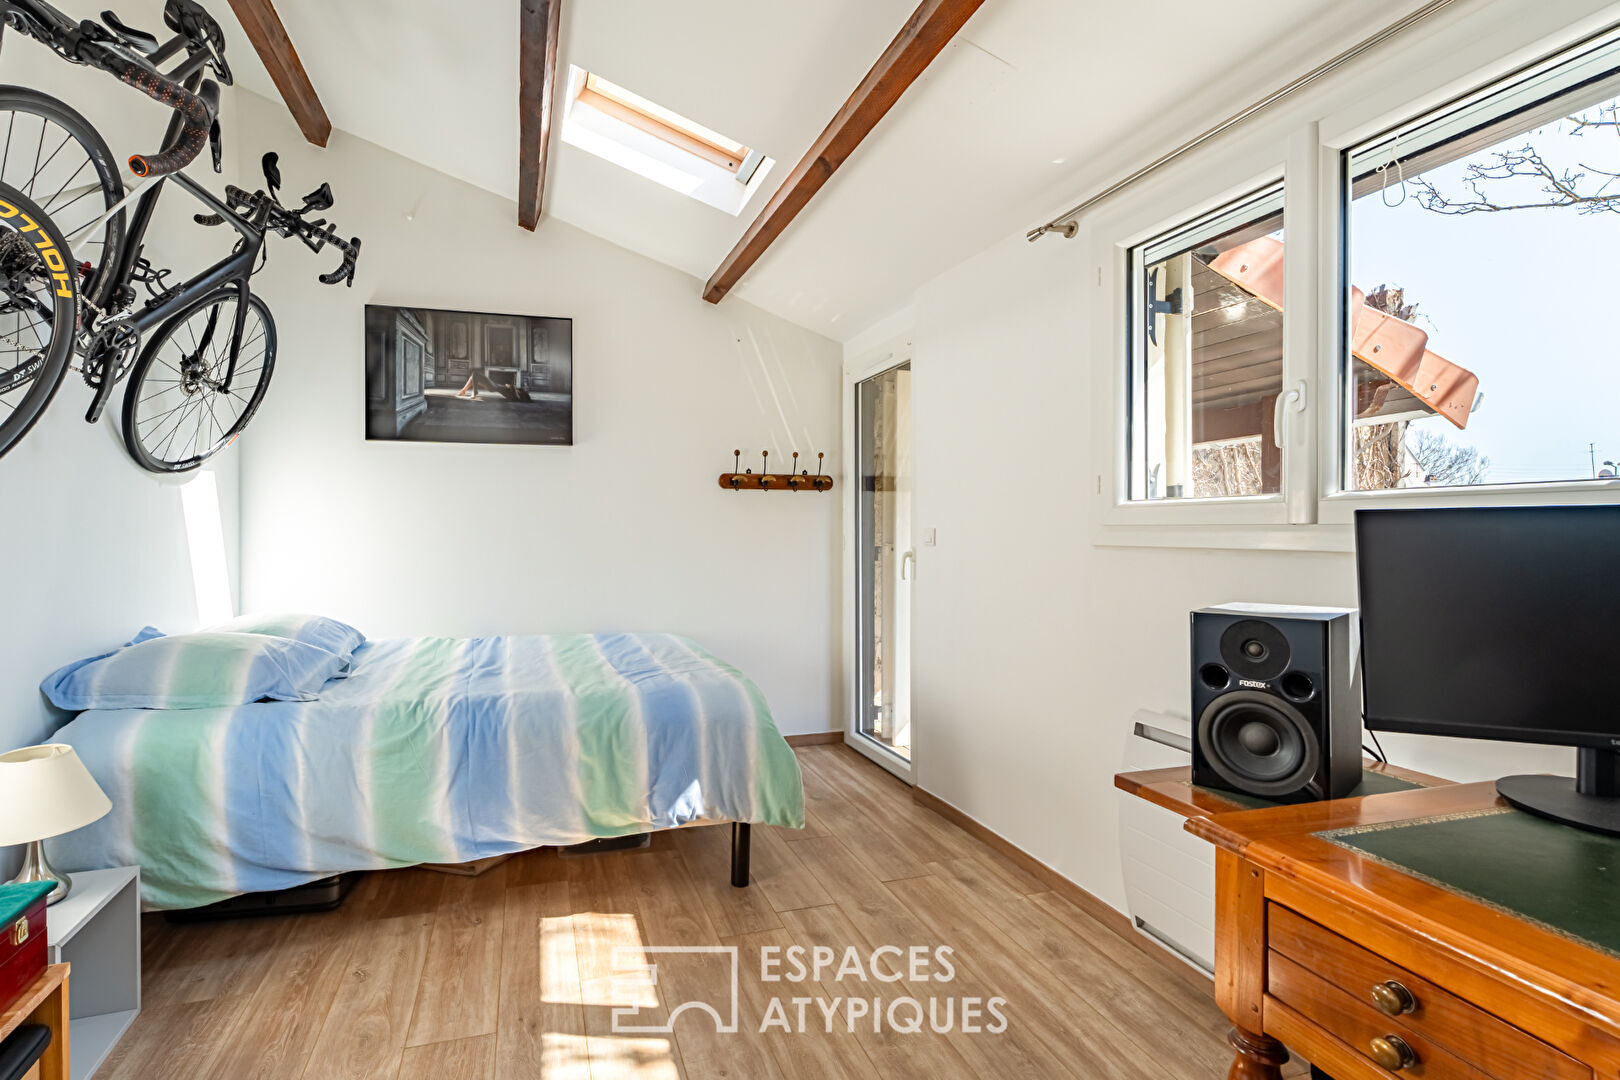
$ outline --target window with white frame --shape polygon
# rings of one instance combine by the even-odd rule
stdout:
[[[1349,149],[1343,159],[1345,208],[1343,409],[1339,424],[1341,483],[1346,492],[1613,479],[1620,471],[1620,357],[1610,308],[1620,285],[1620,43],[1610,39],[1578,48]]]
[[[1283,384],[1282,185],[1277,183],[1170,230],[1134,248],[1130,254],[1128,426],[1129,498],[1134,501],[1174,500],[1278,496],[1282,489],[1282,453],[1274,429],[1277,400]]]

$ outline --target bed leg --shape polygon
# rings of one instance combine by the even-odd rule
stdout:
[[[746,888],[749,882],[751,827],[748,823],[733,823],[732,845],[731,883],[735,888]]]

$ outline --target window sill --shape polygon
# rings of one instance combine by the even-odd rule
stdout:
[[[1620,502],[1620,480],[1488,486],[1472,489],[1402,489],[1376,493],[1342,492],[1320,500],[1317,525],[1264,520],[1260,515],[1273,513],[1270,503],[1250,502],[1247,509],[1255,516],[1246,521],[1166,520],[1165,511],[1190,508],[1116,506],[1094,530],[1093,544],[1098,547],[1327,552],[1354,551],[1353,521],[1355,510],[1381,508],[1434,508],[1474,506],[1579,505]],[[1224,511],[1240,510],[1227,500]]]
[[[1348,523],[1307,525],[1269,524],[1230,525],[1180,524],[1100,525],[1095,529],[1093,541],[1095,547],[1320,552],[1349,553],[1354,547],[1352,529]]]
[[[1410,488],[1376,492],[1340,492],[1321,499],[1319,520],[1330,525],[1346,526],[1352,521],[1356,510],[1385,507],[1416,508],[1466,506],[1511,506],[1600,504],[1620,501],[1620,480],[1586,480],[1586,481],[1485,485],[1472,488]]]

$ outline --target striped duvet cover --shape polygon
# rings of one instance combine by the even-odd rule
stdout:
[[[754,683],[686,638],[657,634],[387,639],[360,648],[351,676],[329,682],[315,701],[259,703],[212,710],[90,710],[60,729],[56,738],[73,746],[113,801],[114,811],[95,825],[51,841],[52,860],[67,868],[139,864],[148,908],[190,908],[242,893],[281,889],[346,870],[470,860],[545,845],[562,845],[702,821],[734,821],[803,827],[803,794],[797,762]]]

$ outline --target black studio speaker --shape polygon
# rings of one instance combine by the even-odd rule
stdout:
[[[1361,730],[1356,615],[1352,610],[1230,604],[1191,613],[1191,688],[1193,731],[1193,783],[1281,802],[1302,802],[1344,797],[1361,779]]]

